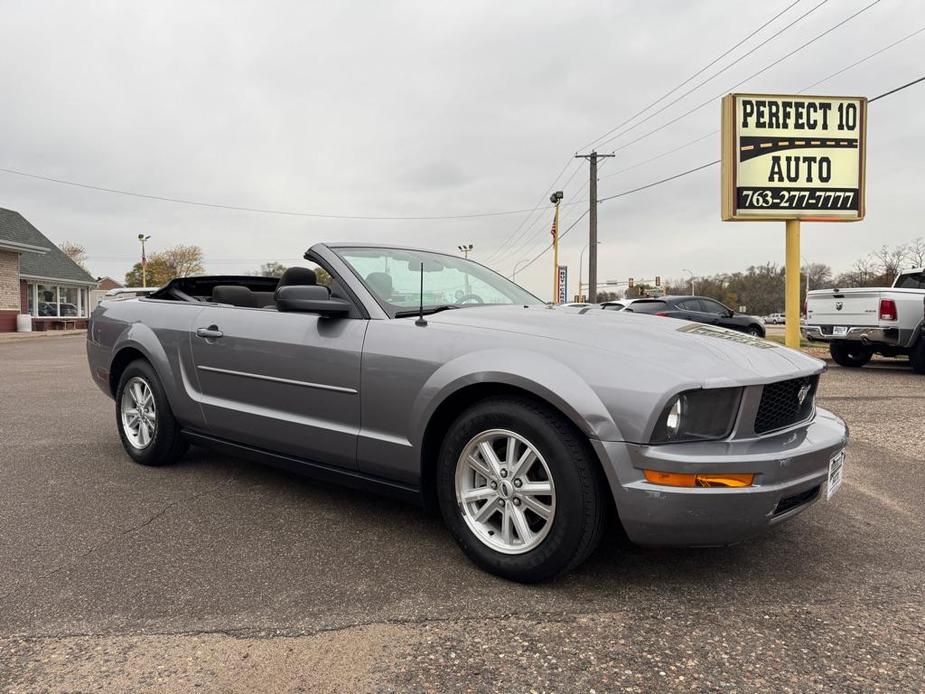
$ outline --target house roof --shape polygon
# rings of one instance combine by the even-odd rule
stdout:
[[[95,284],[95,278],[78,265],[18,212],[0,207],[0,245],[5,241],[13,245],[35,248],[41,248],[45,252],[23,252],[20,257],[20,275],[29,277],[91,284]]]

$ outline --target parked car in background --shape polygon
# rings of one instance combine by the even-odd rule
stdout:
[[[628,299],[616,300],[600,303],[599,307],[604,310],[622,311],[625,310],[635,302],[641,300],[636,298],[632,298]]]
[[[107,301],[117,299],[124,299],[148,296],[158,291],[160,287],[155,286],[153,287],[119,287],[108,290],[101,299]]]
[[[806,321],[802,328],[803,335],[807,340],[827,342],[834,362],[846,367],[860,367],[868,363],[874,354],[891,357],[908,356],[915,371],[925,374],[925,329],[925,267],[900,273],[890,288],[821,289],[808,292],[806,304]]]
[[[764,322],[767,324],[774,325],[785,324],[785,315],[782,313],[773,313],[764,318]]]
[[[686,295],[634,300],[632,304],[624,309],[628,312],[643,313],[686,320],[695,322],[715,325],[735,330],[757,337],[765,337],[765,330],[761,317],[738,313],[721,303],[710,298]]]
[[[612,311],[571,309],[548,305],[497,273],[466,258],[412,249],[350,244],[316,244],[304,256],[315,267],[293,266],[280,277],[229,276],[177,278],[148,298],[103,302],[94,310],[86,338],[90,372],[99,389],[115,400],[114,423],[128,457],[143,465],[174,463],[191,442],[367,490],[381,491],[438,508],[461,549],[480,567],[507,578],[533,583],[567,572],[592,554],[613,508],[628,537],[639,544],[712,546],[736,543],[788,519],[839,489],[848,434],[846,424],[814,402],[823,361],[769,342],[710,326]]]

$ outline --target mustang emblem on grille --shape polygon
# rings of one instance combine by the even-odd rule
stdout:
[[[839,301],[837,301],[836,300],[835,305],[836,310],[841,311],[843,307],[843,302]]]
[[[802,408],[811,390],[811,384],[806,383],[799,390],[797,396],[799,404]]]

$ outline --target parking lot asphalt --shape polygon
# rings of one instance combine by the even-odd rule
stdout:
[[[709,550],[645,549],[626,546],[614,530],[587,564],[554,584],[521,586],[481,573],[462,556],[438,518],[397,502],[315,483],[284,472],[194,449],[176,466],[157,469],[134,465],[122,451],[116,431],[113,403],[91,384],[80,337],[0,343],[0,687],[7,691],[255,691],[597,691],[709,690],[766,691],[921,691],[925,682],[925,473],[925,378],[896,363],[879,361],[858,371],[831,366],[820,385],[821,404],[846,418],[852,432],[843,486],[836,496],[745,545]]]

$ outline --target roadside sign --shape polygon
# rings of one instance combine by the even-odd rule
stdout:
[[[568,303],[567,282],[567,266],[559,265],[558,268],[558,277],[557,288],[558,290],[557,303]]]
[[[785,222],[785,343],[787,347],[800,348],[800,221],[859,221],[865,216],[865,183],[867,99],[863,97],[827,97],[796,95],[728,94],[722,101],[722,155],[721,212],[723,221],[758,221],[777,220]]]
[[[867,99],[863,97],[824,97],[795,95],[728,94],[722,101],[722,217],[724,221],[761,220],[858,221],[865,215],[865,180]]]

